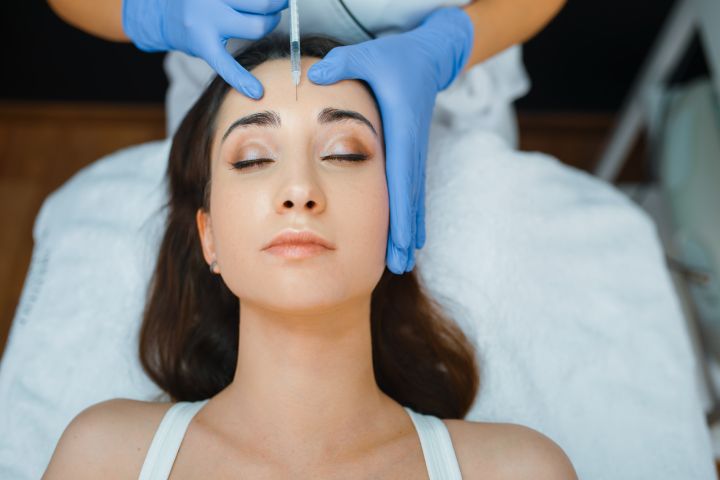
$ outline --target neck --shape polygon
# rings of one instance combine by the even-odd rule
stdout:
[[[376,431],[388,418],[378,414],[400,407],[378,388],[373,371],[370,320],[370,297],[324,311],[293,315],[271,311],[256,305],[241,305],[238,356],[233,382],[221,393],[226,412],[233,412],[227,423],[234,423],[278,452],[307,449],[306,456],[327,460],[329,454],[351,450],[348,442],[363,438],[363,432]]]

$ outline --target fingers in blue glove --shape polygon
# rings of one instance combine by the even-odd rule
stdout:
[[[352,53],[353,51],[352,46],[343,46],[333,48],[323,59],[313,65],[308,71],[308,78],[315,83],[321,85],[327,85],[348,79],[354,79],[362,76],[361,72],[356,69]]]
[[[395,274],[400,275],[404,273],[407,262],[407,252],[402,250],[398,250],[392,240],[392,235],[388,235],[388,239],[386,259],[386,263],[389,270]]]
[[[417,172],[418,164],[417,158],[421,153],[415,150],[416,134],[410,125],[406,125],[404,129],[399,123],[400,119],[395,117],[394,112],[386,112],[383,116],[384,128],[386,135],[386,172],[389,195],[391,229],[394,242],[399,249],[406,250],[415,245],[416,217],[415,205],[417,201],[417,177],[421,172]]]
[[[252,40],[258,40],[264,37],[276,28],[281,19],[281,13],[267,14],[251,14],[237,11],[227,8],[227,15],[224,15],[215,23],[219,33],[226,38],[240,38]]]
[[[264,93],[264,89],[261,83],[249,72],[243,67],[227,52],[222,44],[217,44],[213,51],[209,52],[206,59],[210,65],[227,83],[240,92],[251,98],[256,100],[262,97]],[[222,21],[217,25],[220,34],[227,38],[242,37],[248,39],[258,39],[262,38],[275,29],[281,18],[281,14],[261,15],[241,13],[230,10],[229,14],[223,17]]]
[[[263,96],[264,90],[262,85],[251,73],[246,70],[220,45],[212,52],[209,54],[207,60],[210,66],[231,86],[245,95],[256,100]]]
[[[405,272],[409,272],[412,271],[415,265],[415,250],[414,248],[410,248],[408,252],[409,252],[408,259],[407,263],[405,267]]]
[[[416,206],[417,206],[416,231],[416,240],[415,249],[421,249],[425,244],[426,239],[425,216],[425,182],[424,179],[421,183],[419,197]]]
[[[259,14],[272,14],[280,12],[288,7],[288,0],[225,0],[226,3],[234,9],[243,12]]]

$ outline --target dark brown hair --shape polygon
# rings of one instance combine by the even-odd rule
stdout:
[[[233,379],[237,358],[239,323],[239,299],[227,288],[220,275],[211,274],[203,257],[195,216],[199,208],[209,211],[210,151],[217,113],[230,87],[220,77],[216,77],[186,115],[173,138],[167,172],[168,194],[166,227],[151,280],[140,333],[139,350],[142,366],[152,380],[175,401],[194,401],[212,397],[226,387]],[[372,294],[371,307],[372,352],[374,372],[379,388],[399,403],[419,412],[445,418],[463,418],[472,404],[479,386],[479,377],[474,348],[457,325],[443,314],[440,306],[424,292],[414,271],[397,276],[386,268]],[[268,60],[289,57],[288,39],[270,36],[253,44],[235,57],[248,71]],[[321,58],[340,43],[324,37],[307,37],[301,41],[303,56]]]

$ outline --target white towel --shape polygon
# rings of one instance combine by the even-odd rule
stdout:
[[[483,371],[481,390],[468,419],[518,423],[537,429],[556,441],[570,457],[581,479],[716,479],[709,432],[705,420],[690,341],[652,220],[617,189],[579,170],[571,168],[544,154],[512,151],[493,134],[469,133],[458,138],[436,129],[431,144],[433,162],[427,170],[427,245],[418,252],[418,265],[428,288],[461,318],[477,343]]]

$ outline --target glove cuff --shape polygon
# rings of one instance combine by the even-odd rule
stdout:
[[[432,31],[434,40],[438,42],[438,48],[442,49],[439,55],[434,56],[438,59],[439,72],[438,85],[438,91],[444,90],[452,83],[468,62],[474,43],[474,25],[468,14],[459,7],[443,7],[431,13],[422,23],[420,28]]]
[[[168,50],[168,45],[164,38],[164,22],[163,17],[165,4],[165,0],[122,0],[122,26],[125,33],[136,46],[141,50],[148,52],[164,51]]]

